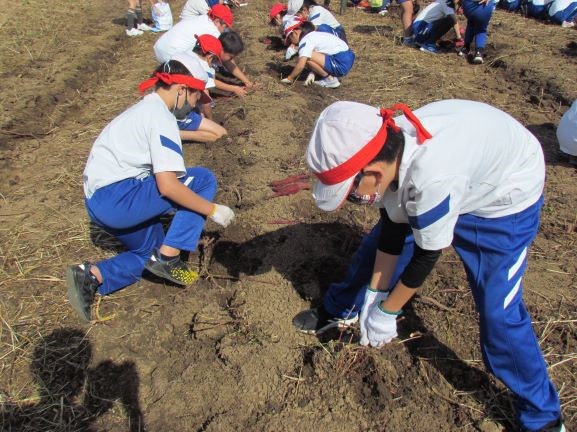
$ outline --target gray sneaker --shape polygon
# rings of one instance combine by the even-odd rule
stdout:
[[[314,84],[327,88],[336,88],[340,86],[341,84],[339,80],[335,77],[329,76],[323,79],[314,81]]]
[[[74,310],[78,313],[80,317],[86,321],[91,321],[91,308],[93,300],[99,284],[95,277],[91,275],[90,270],[91,265],[88,261],[81,264],[68,267],[67,272],[67,283],[68,289],[67,293],[69,301]]]
[[[191,284],[198,279],[198,273],[190,269],[186,263],[177,256],[169,260],[163,260],[158,249],[155,249],[145,267],[149,271],[155,275],[179,285],[186,286]]]
[[[307,334],[318,335],[323,333],[332,328],[338,328],[343,329],[348,327],[358,321],[358,316],[354,316],[347,318],[342,318],[332,317],[325,309],[322,305],[321,306],[303,311],[296,315],[292,321],[297,330]]]

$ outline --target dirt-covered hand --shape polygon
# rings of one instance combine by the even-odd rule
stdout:
[[[365,297],[363,307],[360,314],[360,330],[361,336],[360,343],[365,346],[369,344],[368,334],[367,329],[367,319],[369,315],[370,311],[383,301],[387,299],[389,292],[387,291],[380,291],[374,290],[367,285],[366,288]]]
[[[454,45],[456,48],[460,48],[464,46],[464,40],[462,39],[463,38],[453,39]]]
[[[397,321],[398,315],[385,312],[377,302],[377,305],[370,310],[366,321],[367,339],[361,342],[361,345],[369,345],[376,348],[380,348],[386,344],[391,342],[397,335]]]
[[[215,204],[212,214],[208,217],[216,223],[226,228],[234,219],[235,215],[232,209],[228,207],[223,205]]]

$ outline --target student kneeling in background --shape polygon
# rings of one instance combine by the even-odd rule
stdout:
[[[307,66],[311,71],[305,82],[305,86],[314,83],[325,88],[337,88],[341,84],[338,78],[347,75],[352,67],[355,59],[355,54],[344,41],[332,34],[315,31],[314,24],[295,18],[288,22],[284,30],[285,38],[290,40],[293,44],[298,45],[298,52],[299,58],[290,75],[280,81],[285,84],[292,84]],[[322,78],[315,81],[315,75]]]
[[[421,51],[437,54],[439,50],[436,42],[447,33],[453,27],[455,34],[455,46],[461,47],[465,44],[461,38],[459,25],[455,13],[455,2],[452,0],[437,0],[429,5],[418,14],[413,24],[413,31],[415,38],[415,44],[420,47]]]

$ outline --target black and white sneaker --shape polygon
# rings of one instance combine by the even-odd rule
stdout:
[[[477,50],[474,55],[472,59],[472,63],[475,64],[483,64],[484,62],[483,53],[479,50]]]
[[[293,318],[293,325],[300,331],[307,334],[318,335],[332,328],[339,328],[343,329],[348,327],[358,321],[358,316],[343,318],[332,317],[322,306],[302,311]]]
[[[179,285],[186,286],[191,284],[198,279],[198,273],[190,269],[186,263],[177,256],[169,260],[163,260],[158,249],[155,249],[145,267],[149,271],[155,275]]]
[[[87,261],[81,264],[68,267],[67,272],[68,299],[71,305],[81,318],[87,321],[91,321],[91,309],[93,300],[99,285],[100,285],[95,276],[90,273],[91,264]]]

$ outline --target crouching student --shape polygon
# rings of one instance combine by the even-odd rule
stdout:
[[[348,74],[354,63],[355,55],[345,42],[332,34],[315,31],[315,26],[311,22],[294,19],[285,30],[285,37],[292,43],[298,46],[298,60],[291,73],[285,78],[280,81],[285,84],[292,84],[306,67],[312,71],[305,81],[305,85],[313,84],[328,88],[337,88],[341,84],[338,78]],[[316,76],[321,78],[316,80]]]
[[[182,147],[174,112],[190,110],[200,99],[205,88],[206,75],[197,61],[191,57],[183,62],[172,60],[159,66],[151,78],[140,84],[141,91],[154,87],[155,91],[147,95],[138,103],[121,114],[105,127],[93,145],[83,175],[86,208],[91,221],[113,235],[127,249],[123,253],[96,263],[87,262],[69,267],[67,271],[68,298],[75,311],[85,320],[91,320],[91,307],[95,294],[108,295],[138,281],[145,269],[156,275],[179,285],[190,285],[198,276],[180,257],[180,251],[195,251],[207,217],[226,228],[235,216],[231,208],[212,202],[218,188],[214,174],[206,168],[197,167],[185,168]],[[168,214],[175,214],[165,236],[160,218]]]
[[[452,245],[463,262],[479,317],[480,343],[485,367],[505,384],[515,396],[520,429],[524,431],[564,432],[558,393],[550,378],[523,299],[523,279],[530,247],[538,230],[545,174],[543,150],[537,139],[515,119],[494,107],[474,101],[445,100],[431,103],[413,112],[403,104],[381,109],[358,103],[344,101],[333,103],[320,114],[311,136],[306,157],[309,166],[317,178],[313,193],[317,206],[326,211],[333,211],[347,202],[359,205],[374,205],[380,207],[381,220],[363,240],[350,264],[344,281],[330,285],[321,306],[301,312],[292,321],[301,332],[318,334],[332,327],[345,327],[360,320],[360,344],[380,348],[397,337],[397,318],[431,271],[444,248]],[[478,123],[492,125],[479,130]],[[399,109],[404,115],[393,117]]]
[[[269,12],[269,21],[268,19],[269,24],[273,26],[278,27],[281,34],[282,34],[282,19],[287,13],[287,6],[281,3],[275,3],[271,8]]]
[[[563,27],[568,28],[575,26],[575,21],[577,17],[577,0],[553,0],[548,9],[548,13],[550,21]]]
[[[420,47],[421,51],[437,54],[439,50],[436,42],[440,39],[452,28],[455,34],[454,42],[457,47],[463,47],[463,41],[461,37],[459,25],[455,13],[455,5],[453,0],[436,0],[421,11],[417,16],[413,24],[413,31],[415,39],[415,44]]]
[[[556,132],[560,147],[560,150],[568,156],[570,163],[577,166],[577,100],[575,100],[569,109],[564,114],[561,119]]]
[[[527,0],[525,4],[520,7],[526,12],[526,16],[538,19],[543,20],[547,19],[547,11],[549,7],[553,0]]]

